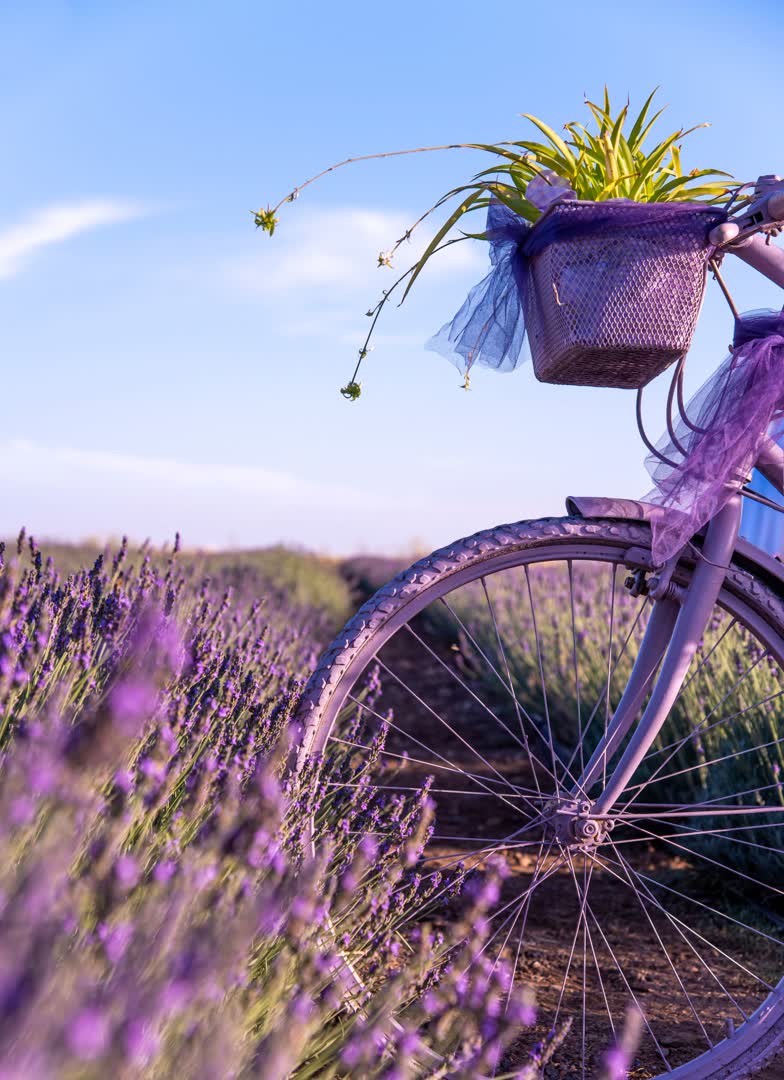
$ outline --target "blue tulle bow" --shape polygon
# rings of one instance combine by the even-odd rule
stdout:
[[[529,223],[501,203],[492,202],[488,209],[485,237],[490,243],[491,271],[470,292],[454,318],[426,343],[426,347],[448,358],[465,375],[476,362],[504,372],[513,370],[520,365],[525,334],[525,321],[522,300],[528,277],[528,257],[524,251],[525,241],[533,230]]]

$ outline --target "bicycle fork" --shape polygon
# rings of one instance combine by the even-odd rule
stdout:
[[[688,588],[682,598],[669,589],[654,605],[637,659],[622,697],[605,734],[572,790],[574,798],[585,798],[589,790],[606,771],[608,763],[633,725],[652,680],[656,679],[649,701],[625,750],[591,809],[591,817],[607,816],[629,783],[662,727],[681,689],[722,587],[737,540],[741,515],[741,496],[735,493],[708,525],[699,559]]]

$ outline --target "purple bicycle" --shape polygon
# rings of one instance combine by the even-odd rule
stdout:
[[[784,494],[784,454],[775,435],[784,411],[784,318],[778,313],[735,314],[735,343],[722,368],[691,404],[683,401],[683,366],[709,272],[733,305],[720,271],[723,254],[733,253],[784,288],[784,252],[768,242],[784,222],[784,182],[761,176],[750,204],[719,219],[709,206],[655,207],[603,205],[600,230],[574,226],[586,204],[557,202],[526,237],[527,278],[521,296],[537,375],[550,381],[638,387],[638,418],[643,385],[673,365],[665,439],[649,446],[656,488],[649,501],[570,497],[566,516],[489,528],[421,559],[374,593],[327,649],[303,696],[300,764],[316,761],[338,794],[343,782],[329,775],[334,750],[368,762],[371,789],[396,798],[430,779],[436,817],[419,870],[433,882],[458,863],[469,868],[503,860],[506,871],[482,952],[534,985],[547,1024],[574,1019],[558,1057],[565,1076],[593,1077],[602,1053],[618,1035],[630,1005],[640,1012],[644,1031],[633,1076],[697,1080],[742,1080],[772,1059],[784,1041],[784,565],[738,537],[743,498],[761,498],[747,486],[754,467]],[[423,906],[433,918],[441,893],[427,889]],[[499,216],[498,243],[512,242]],[[348,977],[361,979],[346,956]]]

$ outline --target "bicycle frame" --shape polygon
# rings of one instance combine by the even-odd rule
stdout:
[[[708,524],[688,591],[670,584],[680,554],[673,559],[650,582],[654,607],[628,682],[609,726],[572,790],[572,796],[583,799],[601,776],[604,780],[602,793],[593,801],[591,816],[607,816],[628,784],[662,728],[679,693],[722,588],[737,544],[741,515],[742,495],[737,490]],[[759,234],[745,239],[734,253],[784,289],[784,250],[767,244]],[[767,437],[756,460],[748,465],[756,468],[784,495],[784,451]],[[648,702],[619,761],[607,778],[608,764],[635,723],[652,680],[656,679]]]
[[[655,600],[651,617],[628,683],[605,736],[600,742],[575,787],[577,793],[584,795],[606,769],[609,759],[633,725],[651,681],[660,670],[649,701],[623,754],[594,804],[592,813],[601,816],[608,814],[627,785],[661,729],[680,690],[722,587],[737,539],[741,513],[741,497],[735,494],[708,525],[702,547],[689,589],[682,598],[671,595]]]

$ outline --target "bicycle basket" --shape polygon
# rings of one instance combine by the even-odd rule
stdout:
[[[524,295],[526,327],[537,380],[549,383],[638,389],[683,356],[689,349],[705,291],[708,251],[707,231],[718,221],[716,208],[697,204],[650,204],[645,220],[630,221],[626,203],[600,203],[573,201],[555,204],[535,227],[534,232],[546,221],[548,232],[555,238],[530,259],[529,283]],[[593,228],[599,207],[602,217]]]

